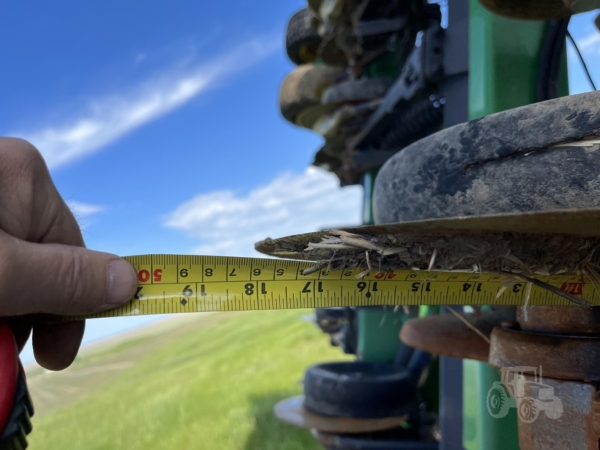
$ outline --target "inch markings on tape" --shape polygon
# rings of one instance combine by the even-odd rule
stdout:
[[[136,269],[139,283],[134,298],[124,306],[113,310],[85,316],[89,318],[175,313],[339,307],[346,306],[409,305],[524,305],[526,293],[525,283],[519,282],[511,285],[498,297],[498,292],[505,285],[506,275],[487,273],[439,272],[404,270],[385,272],[372,271],[362,278],[356,278],[363,270],[329,271],[325,268],[305,276],[303,271],[314,266],[312,262],[259,258],[171,255],[145,255],[125,257]],[[557,275],[539,279],[573,295],[579,296],[594,305],[600,305],[592,284],[583,282],[581,277],[572,275]],[[567,300],[546,290],[533,286],[528,305],[573,306]]]

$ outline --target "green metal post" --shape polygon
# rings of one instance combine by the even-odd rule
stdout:
[[[471,120],[493,113],[529,104],[536,103],[537,81],[541,50],[546,32],[547,24],[541,21],[524,21],[505,18],[491,13],[482,7],[477,0],[471,0],[470,17],[469,92],[469,115]],[[560,95],[568,95],[568,82],[565,59],[563,66],[559,89]]]
[[[546,22],[512,20],[495,15],[484,9],[477,0],[471,0],[469,24],[469,116],[471,120],[493,113],[536,102],[537,79],[541,50],[547,26]],[[465,361],[463,365],[464,404],[463,433],[464,445],[467,450],[519,450],[516,412],[514,408],[504,419],[494,419],[488,412],[486,406],[487,393],[494,381],[499,381],[498,371],[486,364],[473,361]],[[568,95],[568,84],[565,59],[558,91],[563,95]]]
[[[360,308],[357,312],[358,330],[357,355],[359,359],[378,362],[393,362],[400,344],[399,337],[399,332],[406,318],[402,310],[394,311],[390,309],[376,308]],[[371,170],[364,174],[362,182],[364,190],[363,215],[363,224],[373,224],[372,197],[374,183],[378,170]]]
[[[362,360],[378,362],[393,362],[400,344],[399,335],[400,329],[407,318],[402,309],[395,311],[389,308],[360,308],[357,315],[358,319],[358,334],[357,357]]]

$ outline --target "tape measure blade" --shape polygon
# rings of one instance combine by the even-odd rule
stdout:
[[[526,283],[509,279],[506,275],[493,274],[400,270],[388,273],[372,271],[366,274],[359,269],[332,272],[322,269],[303,276],[304,270],[314,267],[314,263],[279,259],[190,255],[154,255],[125,256],[135,269],[138,277],[138,285],[134,299],[120,308],[79,318],[116,317],[156,314],[310,308],[351,306],[444,305],[524,305],[526,298]],[[577,276],[561,275],[550,277],[542,277],[543,281],[565,292],[582,298],[594,305],[600,305],[593,284]],[[527,304],[535,305],[572,306],[567,299],[534,285]]]

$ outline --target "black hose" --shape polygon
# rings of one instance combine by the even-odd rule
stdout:
[[[597,90],[595,83],[588,68],[584,58],[576,42],[569,32],[567,30],[567,36],[568,38],[571,42],[579,58],[585,73],[591,86],[593,90]],[[599,15],[596,19],[600,18],[600,16]]]
[[[417,380],[419,380],[425,370],[430,364],[433,358],[431,354],[427,352],[416,349],[413,353],[407,366],[413,376]]]
[[[541,54],[540,65],[538,74],[537,93],[537,101],[543,101],[552,99],[558,97],[558,84],[560,72],[560,67],[570,18],[555,20],[549,21],[548,27]]]
[[[407,367],[414,353],[414,349],[401,342],[399,346],[395,357],[394,364],[396,367],[400,367],[402,368]]]

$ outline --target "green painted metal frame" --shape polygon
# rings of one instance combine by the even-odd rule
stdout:
[[[546,22],[532,21],[520,21],[497,16],[484,9],[477,0],[470,0],[469,36],[469,116],[471,120],[493,113],[535,102],[540,54],[547,26]],[[474,361],[465,361],[463,365],[464,404],[463,435],[465,450],[519,450],[516,411],[512,411],[503,419],[493,419],[487,411],[486,404],[487,393],[493,382],[499,380],[499,372],[486,364]],[[361,309],[358,313],[359,338],[357,355],[362,359],[374,361],[393,361],[398,347],[398,333],[406,318],[401,311],[394,312],[377,309]],[[366,174],[364,181],[365,199],[363,214],[363,223],[373,223],[371,203],[372,188],[376,171]],[[568,81],[565,56],[559,87],[560,95],[568,95]]]
[[[537,21],[522,21],[504,18],[493,14],[483,8],[477,0],[471,0],[469,23],[470,28],[469,51],[469,118],[473,120],[490,114],[536,102],[537,81],[541,51],[548,23]],[[512,410],[504,419],[493,419],[487,410],[486,402],[487,393],[494,381],[499,381],[499,372],[486,364],[474,361],[464,361],[463,366],[463,396],[464,400],[463,421],[463,435],[464,445],[467,450],[519,450],[516,410]],[[568,95],[568,81],[565,55],[559,82],[559,91],[561,95]]]
[[[395,311],[389,308],[360,308],[357,315],[358,327],[357,357],[362,360],[378,362],[393,362],[396,356],[400,342],[399,337],[400,330],[407,318],[402,309]]]
[[[358,359],[377,362],[390,362],[394,360],[399,346],[399,333],[403,324],[407,319],[402,309],[396,311],[380,308],[360,308],[357,312],[358,331],[357,354]],[[363,224],[373,224],[372,192],[378,170],[370,170],[363,175],[362,184],[364,189],[363,200]]]

